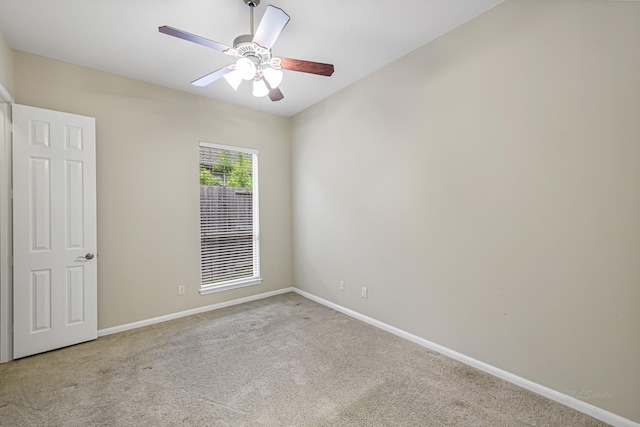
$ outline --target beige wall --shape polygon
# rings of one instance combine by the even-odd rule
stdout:
[[[502,369],[636,421],[640,419],[640,190],[640,2],[509,1],[292,118],[292,173],[294,282],[297,287]],[[360,286],[369,287],[369,299],[360,298]],[[338,291],[339,280],[346,280],[346,291]]]
[[[13,49],[8,44],[2,33],[0,33],[0,83],[13,97],[14,87],[14,70]]]
[[[15,51],[15,95],[17,103],[96,117],[97,130],[98,278],[98,324],[101,329],[286,287],[292,285],[290,218],[290,124],[288,119],[227,104],[90,69]],[[198,141],[205,141],[259,149],[260,211],[262,267],[263,284],[204,296],[199,296],[199,192]],[[177,286],[186,284],[186,296],[177,296]]]

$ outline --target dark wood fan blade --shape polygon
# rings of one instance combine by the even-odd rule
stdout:
[[[208,47],[212,48],[231,55],[235,55],[234,49],[219,43],[196,35],[168,26],[162,26],[158,28],[160,32],[169,35],[176,37],[199,44]]]
[[[317,62],[302,60],[287,58],[281,58],[281,68],[284,69],[294,71],[309,73],[326,76],[331,76],[334,72],[334,65],[332,64],[321,63]]]
[[[265,84],[269,91],[268,95],[271,100],[273,102],[281,100],[285,97],[284,96],[280,90],[279,88],[272,88],[267,80],[263,76],[261,79]]]
[[[272,102],[273,101],[278,101],[283,99],[285,97],[284,96],[280,90],[279,88],[274,88],[276,89],[271,88],[268,95]]]
[[[266,49],[270,49],[290,19],[289,15],[285,13],[282,9],[269,5],[267,7],[262,19],[254,35],[253,42]]]
[[[233,71],[230,64],[204,76],[191,82],[192,85],[202,87],[210,84],[219,79],[226,74]]]

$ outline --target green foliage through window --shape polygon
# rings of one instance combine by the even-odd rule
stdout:
[[[250,191],[252,186],[251,165],[249,159],[248,161],[242,153],[238,153],[237,161],[233,169],[230,174],[229,181],[229,186],[234,187],[240,188],[244,188]]]
[[[206,164],[200,164],[200,184],[207,186],[219,186],[243,188],[251,193],[252,188],[252,169],[251,158],[242,153],[238,153],[235,161],[229,151],[224,150],[219,152],[214,164],[208,167]]]
[[[210,170],[205,167],[204,165],[200,165],[200,184],[208,186],[222,186],[223,182],[220,178],[212,174]]]

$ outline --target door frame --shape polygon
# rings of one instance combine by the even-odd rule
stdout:
[[[8,362],[13,359],[13,342],[12,338],[13,312],[13,297],[12,292],[13,288],[12,245],[12,194],[12,162],[11,105],[15,102],[10,93],[0,83],[0,109],[2,109],[5,120],[0,127],[0,169],[3,173],[0,177],[0,298],[0,363]]]

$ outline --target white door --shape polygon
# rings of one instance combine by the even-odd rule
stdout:
[[[14,359],[94,339],[97,337],[97,260],[94,255],[96,250],[95,143],[95,118],[87,117],[14,104],[12,112],[14,127],[13,138],[14,306]]]

